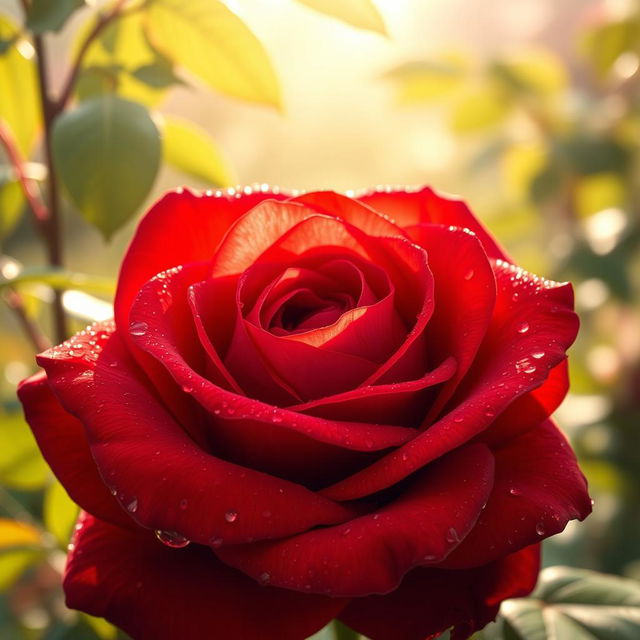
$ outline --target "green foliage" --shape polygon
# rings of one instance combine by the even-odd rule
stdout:
[[[25,199],[20,184],[15,180],[4,178],[0,178],[0,240],[7,236],[12,230],[19,219],[25,204]]]
[[[0,15],[0,40],[13,42],[0,58],[0,95],[0,118],[5,121],[13,133],[22,154],[28,156],[41,125],[41,112],[39,104],[39,95],[37,87],[36,68],[33,58],[33,47],[19,37],[19,28],[6,16]]]
[[[18,489],[31,490],[43,487],[50,475],[48,467],[41,455],[30,430],[23,417],[21,412],[0,410],[0,483],[5,486]]]
[[[44,497],[44,504],[43,519],[46,530],[52,534],[56,539],[61,548],[66,549],[70,539],[79,511],[78,506],[71,500],[66,491],[59,482],[54,481],[47,488]]]
[[[148,195],[159,169],[161,148],[159,132],[146,109],[140,105],[111,95],[104,95],[87,100],[74,110],[64,114],[56,121],[52,138],[56,169],[71,198],[84,218],[100,229],[107,239],[132,216]]]
[[[67,20],[74,12],[85,4],[85,0],[32,0],[27,19],[26,25],[29,30],[34,33],[39,34],[49,31],[59,31],[64,25]]]
[[[541,573],[538,586],[531,597],[506,601],[502,606],[498,620],[485,629],[482,636],[485,640],[545,640],[550,637],[556,640],[631,640],[640,637],[640,583],[631,580],[581,569],[565,567],[551,567]]]
[[[375,5],[371,0],[298,0],[298,2],[342,21],[355,27],[376,32],[382,35],[386,35],[386,29],[383,19]]]
[[[42,284],[52,288],[61,290],[72,289],[112,296],[115,291],[115,282],[111,279],[98,277],[76,272],[53,268],[41,267],[32,267],[20,270],[18,274],[11,278],[0,277],[0,290],[7,285],[18,289],[22,285],[31,283]]]
[[[30,566],[42,558],[43,552],[40,533],[35,528],[28,524],[5,518],[0,518],[0,590],[4,590],[9,586]]]
[[[281,108],[280,90],[276,76],[265,50],[257,38],[237,16],[218,0],[157,0],[149,7],[147,28],[150,39],[158,50],[162,51],[167,58],[175,61],[209,86],[227,95]]]
[[[233,185],[235,181],[232,171],[215,143],[205,131],[185,120],[173,117],[167,117],[162,125],[163,151],[164,159],[168,164],[190,176],[195,178],[212,187],[223,187]]]

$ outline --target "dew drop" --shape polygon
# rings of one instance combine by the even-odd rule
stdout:
[[[543,351],[537,351],[539,352],[534,352],[531,354],[534,359],[540,359],[544,357],[545,356],[545,352]]]
[[[264,572],[260,574],[259,578],[259,582],[264,585],[269,583],[271,578],[270,574],[268,572]]]
[[[423,560],[427,562],[431,562],[437,559],[437,556],[432,554],[428,554],[423,557]]]
[[[215,548],[219,548],[223,543],[223,537],[214,536],[209,539],[209,541],[210,545]]]
[[[526,366],[523,369],[524,372],[530,374],[535,372],[536,370],[536,366],[533,364],[531,363]]]
[[[236,511],[230,510],[225,513],[225,520],[230,523],[232,523],[236,521],[238,517],[238,513]]]
[[[188,508],[188,501],[185,497],[184,499],[181,499],[179,505],[180,509],[184,511],[185,510]]]
[[[341,533],[343,536],[347,536],[351,532],[351,528],[347,527],[349,528],[343,529]]]
[[[450,543],[458,542],[459,540],[458,534],[455,528],[451,527],[447,532],[446,541]]]
[[[155,533],[156,537],[166,546],[173,548],[183,548],[190,544],[190,540],[176,532],[172,531],[156,530]]]
[[[517,332],[521,334],[522,334],[526,333],[529,329],[530,328],[528,323],[526,322],[521,322],[517,327]]]
[[[148,323],[141,321],[138,322],[132,322],[129,326],[129,331],[131,335],[136,336],[144,336],[148,329]]]
[[[536,525],[536,529],[535,527],[536,533],[540,536],[541,536],[545,534],[545,530],[544,525],[540,520]]]
[[[471,280],[474,277],[475,273],[473,269],[468,269],[465,273],[464,275],[464,279],[467,281]]]
[[[131,513],[135,513],[137,510],[138,506],[138,502],[137,498],[134,497],[127,505],[127,510]]]
[[[368,449],[369,449],[373,448],[374,444],[374,442],[371,438],[367,438],[365,441],[365,444]]]
[[[522,495],[522,491],[520,489],[513,487],[509,490],[509,493],[513,496],[517,497]]]
[[[463,422],[464,418],[461,416],[456,416],[453,420],[453,422],[458,423],[459,423]]]

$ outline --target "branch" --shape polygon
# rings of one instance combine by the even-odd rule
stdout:
[[[27,314],[22,298],[19,293],[12,289],[8,289],[4,294],[5,300],[7,304],[14,313],[27,338],[35,349],[37,353],[47,350],[51,346],[48,340],[40,331],[36,323]]]
[[[60,113],[65,107],[69,100],[78,76],[81,69],[84,58],[93,42],[108,25],[120,15],[126,0],[117,0],[108,12],[99,15],[93,28],[86,37],[81,46],[64,85],[60,96],[57,102],[52,105],[52,110],[54,115]]]
[[[18,148],[14,137],[9,128],[4,121],[0,118],[0,141],[6,150],[9,161],[19,182],[28,204],[32,212],[41,231],[45,231],[45,226],[49,218],[49,213],[47,208],[41,201],[36,189],[33,184],[27,176],[25,170],[25,162]]]

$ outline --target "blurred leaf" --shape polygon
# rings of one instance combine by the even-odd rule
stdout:
[[[160,164],[161,148],[159,133],[147,110],[139,104],[108,95],[84,101],[74,110],[63,114],[55,121],[52,138],[55,166],[72,199],[85,219],[96,226],[108,238],[133,215],[147,196],[154,182]]]
[[[375,5],[371,0],[298,0],[298,2],[325,14],[339,19],[355,27],[376,32],[386,36],[386,29],[383,19]]]
[[[530,597],[505,601],[497,621],[484,629],[483,636],[486,640],[633,640],[640,637],[640,584],[634,581],[591,571],[566,567],[551,567],[541,572],[537,588]]]
[[[558,196],[563,187],[564,181],[564,175],[561,167],[552,160],[551,162],[540,169],[531,180],[529,187],[529,195],[532,202],[539,205],[546,203]]]
[[[155,89],[164,89],[177,84],[185,84],[175,73],[171,62],[159,54],[156,59],[151,63],[143,65],[132,71],[131,75],[141,82]]]
[[[43,517],[45,526],[48,532],[52,533],[62,548],[66,549],[72,533],[79,511],[78,506],[71,500],[63,486],[57,481],[53,481],[45,491],[43,510]]]
[[[53,288],[64,290],[72,289],[109,295],[113,295],[115,290],[115,283],[112,279],[47,267],[31,267],[20,271],[15,277],[7,279],[0,278],[0,289],[5,286],[18,286],[28,283],[44,284]]]
[[[547,166],[548,154],[546,147],[539,143],[514,144],[506,150],[502,157],[502,168],[504,179],[508,194],[520,199],[529,197],[531,184],[534,179]]]
[[[49,470],[37,446],[32,434],[21,413],[8,413],[1,410],[0,415],[0,482],[10,487],[29,490],[38,489],[45,484],[49,476]]]
[[[145,19],[143,12],[136,12],[118,18],[107,26],[89,48],[83,62],[83,69],[76,88],[79,99],[84,100],[106,93],[115,93],[124,98],[150,106],[157,106],[166,94],[166,87],[155,87],[136,76],[136,72],[141,68],[155,65],[159,55],[150,44],[144,31]],[[79,29],[74,46],[76,53],[93,26],[93,19]]]
[[[582,52],[591,63],[598,77],[604,78],[611,69],[618,58],[626,51],[640,52],[640,21],[636,15],[627,19],[600,23],[588,30],[583,34],[579,45]]]
[[[25,198],[21,186],[17,180],[0,180],[0,239],[5,238],[13,229],[25,207]]]
[[[509,96],[491,83],[487,83],[483,86],[469,87],[455,101],[450,111],[449,124],[453,131],[457,133],[475,133],[492,127],[504,121],[512,108],[512,102]]]
[[[78,9],[85,4],[84,0],[32,0],[28,13],[26,25],[29,30],[36,34],[41,34],[47,31],[56,31],[60,30],[69,17]]]
[[[277,79],[265,49],[243,21],[218,0],[156,0],[149,8],[148,32],[153,45],[170,59],[183,66],[210,86],[228,95],[277,107],[281,106],[280,90]]]
[[[457,54],[450,54],[449,56],[436,60],[415,61],[402,64],[386,73],[385,77],[395,82],[398,87],[398,101],[404,104],[409,104],[440,99],[449,96],[463,85],[469,71],[467,59]]]
[[[215,143],[204,130],[192,124],[188,121],[177,118],[167,117],[162,129],[163,141],[163,152],[165,160],[171,166],[212,186],[219,187],[229,186],[235,182],[231,169]]]
[[[522,52],[495,63],[492,68],[494,74],[512,88],[519,92],[542,94],[551,94],[556,93],[566,87],[568,79],[566,71],[561,60],[550,52],[541,50]]]
[[[42,557],[43,549],[39,532],[28,524],[5,518],[0,518],[0,590],[6,589],[33,563]]]
[[[26,41],[18,39],[5,54],[0,57],[0,88],[0,116],[7,124],[15,136],[19,148],[23,156],[28,157],[36,137],[40,124],[39,92],[37,86],[37,79],[32,46]],[[19,33],[19,28],[6,16],[0,15],[0,39],[5,40],[16,38]]]
[[[577,183],[575,196],[576,208],[579,215],[585,217],[611,207],[622,207],[625,201],[626,191],[624,180],[618,174],[611,172],[583,176]]]
[[[630,150],[614,140],[586,135],[576,135],[559,143],[558,148],[559,155],[577,174],[586,175],[607,172],[622,172],[627,168],[630,156]]]
[[[84,613],[80,613],[82,618],[98,637],[104,640],[112,640],[118,637],[118,629],[102,618],[98,618]]]

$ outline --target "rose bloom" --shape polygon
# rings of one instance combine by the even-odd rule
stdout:
[[[328,191],[292,196],[274,190],[248,189],[199,195],[183,189],[166,194],[142,219],[121,267],[113,321],[95,324],[37,358],[44,371],[23,382],[18,393],[43,455],[82,512],[71,545],[63,584],[69,606],[110,620],[138,640],[217,639],[303,640],[334,618],[374,640],[423,640],[454,626],[453,638],[464,639],[495,617],[502,599],[529,594],[537,578],[541,540],[562,530],[570,519],[586,517],[591,509],[586,484],[567,441],[549,417],[568,391],[566,353],[579,328],[570,285],[543,280],[514,265],[463,202],[431,191],[380,189],[352,198]]]

